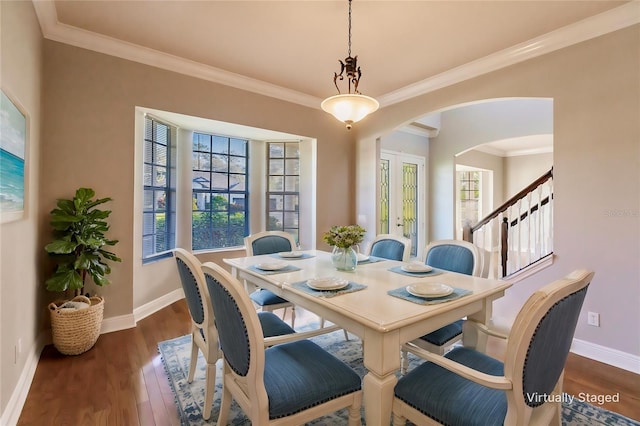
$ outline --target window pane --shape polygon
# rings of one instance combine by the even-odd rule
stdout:
[[[153,233],[155,229],[154,218],[154,214],[152,213],[144,213],[143,216],[143,235],[148,235]]]
[[[192,155],[192,170],[211,170],[211,158],[210,154],[206,153],[194,152]]]
[[[192,189],[210,189],[210,173],[206,172],[202,172],[194,171],[192,179]]]
[[[167,146],[163,145],[156,144],[154,155],[155,153],[154,163],[162,165],[166,165],[167,163]]]
[[[144,146],[144,162],[147,163],[151,163],[153,160],[153,143],[149,141],[145,141]]]
[[[233,191],[245,191],[246,189],[246,175],[236,174],[232,175],[229,175],[229,189]]]
[[[286,174],[289,175],[299,175],[299,160],[297,159],[287,159],[286,162],[285,166]]]
[[[269,178],[269,191],[273,192],[284,191],[284,178],[281,176],[272,176],[270,177]]]
[[[154,205],[154,195],[153,191],[149,190],[144,190],[143,193],[143,209],[145,210],[149,210],[153,209]]]
[[[269,213],[268,224],[268,230],[277,230],[282,229],[283,218],[283,214],[278,212],[271,212]]]
[[[229,163],[229,157],[226,155],[216,154],[211,155],[212,169],[214,171],[223,172],[227,172],[229,169],[228,161]]]
[[[280,159],[271,159],[269,162],[269,174],[272,175],[280,175],[284,174],[284,160]]]
[[[297,228],[298,226],[298,215],[295,213],[284,212],[284,227],[287,228]]]
[[[165,191],[155,191],[154,195],[155,201],[154,205],[156,210],[161,210],[163,211],[167,209],[166,202],[166,195]]]
[[[157,167],[157,166],[153,168],[153,175],[154,181],[152,182],[152,186],[166,186],[166,168],[164,167]]]
[[[230,150],[229,152],[231,155],[246,156],[246,150],[247,142],[246,140],[236,139],[230,139]]]
[[[229,182],[228,175],[224,173],[212,173],[211,176],[212,182],[210,187],[214,190],[222,190],[227,191],[229,188]]]
[[[210,147],[211,147],[210,137],[208,135],[200,134],[194,134],[193,141],[193,151],[198,151],[209,152],[211,151]]]
[[[246,173],[246,157],[230,157],[230,160],[229,171],[233,173]]]
[[[217,153],[229,154],[228,153],[229,138],[218,136],[213,136],[213,143],[212,152]]]
[[[151,186],[152,184],[152,166],[147,164],[143,165],[143,185],[146,186]]]
[[[297,176],[286,176],[285,179],[285,189],[283,189],[287,192],[298,192],[299,190],[299,177]]]
[[[283,210],[284,204],[284,196],[282,195],[271,194],[269,198],[269,210],[272,211],[276,210],[280,211]]]
[[[284,144],[282,143],[269,143],[269,157],[272,158],[283,158],[284,156]]]
[[[211,204],[206,206],[208,211],[209,210],[216,212],[224,212],[228,211],[229,203],[229,194],[217,194],[211,197]]]
[[[300,155],[299,150],[299,144],[297,143],[287,143],[286,145],[286,149],[285,153],[287,158],[299,158]]]
[[[298,196],[296,195],[287,195],[285,196],[284,197],[284,210],[291,211],[298,211]]]

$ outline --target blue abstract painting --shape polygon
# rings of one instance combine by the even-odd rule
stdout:
[[[26,117],[2,90],[0,101],[0,215],[3,222],[20,218],[24,210],[25,186],[25,157],[27,132]]]

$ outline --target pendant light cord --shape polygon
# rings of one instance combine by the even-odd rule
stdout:
[[[349,4],[348,23],[348,57],[351,57],[351,30],[352,26],[351,21],[351,10],[352,0],[349,0]]]

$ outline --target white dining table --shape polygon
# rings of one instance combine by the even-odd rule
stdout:
[[[363,360],[367,373],[363,380],[363,393],[366,425],[389,425],[394,391],[401,363],[400,350],[403,344],[464,317],[487,324],[491,318],[493,301],[503,296],[510,284],[505,281],[475,277],[444,271],[436,275],[421,277],[403,275],[389,270],[394,267],[406,265],[401,262],[388,260],[359,264],[353,272],[337,271],[331,262],[331,253],[315,250],[304,251],[305,258],[295,259],[278,259],[276,255],[265,255],[228,259],[224,259],[235,277],[271,291],[293,303],[304,308],[358,336],[363,341]],[[389,295],[388,291],[418,283],[432,282],[445,284],[455,288],[469,290],[470,294],[443,303],[424,305]],[[299,286],[311,278],[335,277],[366,286],[363,290],[327,297],[323,297],[311,294]],[[285,262],[292,271],[261,271],[255,267],[260,263]],[[465,336],[464,339],[480,340],[480,336]]]

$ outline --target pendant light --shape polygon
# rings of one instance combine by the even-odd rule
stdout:
[[[380,107],[378,101],[371,97],[363,95],[358,91],[358,86],[361,76],[361,70],[357,63],[357,56],[351,57],[351,4],[352,0],[349,0],[348,31],[348,57],[343,61],[339,60],[341,67],[340,73],[334,73],[334,81],[338,94],[325,99],[321,104],[321,108],[334,116],[339,120],[345,123],[348,130],[352,129],[352,124],[359,121],[369,114],[377,110]],[[348,93],[342,94],[336,81],[345,79],[346,76],[348,87]]]

